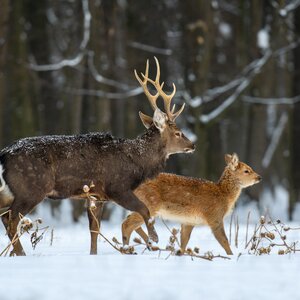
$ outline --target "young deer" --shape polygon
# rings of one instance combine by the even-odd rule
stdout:
[[[208,225],[211,229],[216,239],[225,250],[227,254],[232,254],[224,229],[223,219],[232,209],[240,194],[242,189],[255,184],[261,180],[261,177],[257,174],[246,164],[240,161],[236,154],[230,155],[226,153],[225,158],[227,165],[221,177],[217,183],[205,180],[164,173],[159,174],[155,179],[147,181],[136,189],[135,193],[140,200],[143,201],[148,208],[152,217],[159,216],[165,219],[173,220],[181,223],[181,251],[184,252],[194,226],[204,224]],[[140,226],[144,223],[140,215],[132,212],[122,224],[123,244],[129,244],[130,237],[133,229],[146,241],[149,239]]]
[[[83,192],[83,186],[93,183],[93,187],[89,193],[97,200],[95,209],[88,208],[91,237],[91,254],[97,254],[97,239],[103,200],[112,200],[127,209],[138,213],[146,224],[150,238],[154,241],[158,240],[153,224],[149,222],[150,216],[149,211],[133,192],[145,179],[154,177],[163,170],[167,159],[171,154],[193,152],[195,148],[192,142],[185,137],[175,124],[175,120],[184,109],[184,105],[176,112],[170,108],[172,99],[175,94],[175,84],[171,95],[165,94],[159,81],[160,71],[158,60],[156,58],[157,72],[155,81],[148,78],[149,65],[147,60],[146,70],[142,80],[135,74],[154,110],[153,118],[140,113],[140,117],[147,130],[142,136],[132,140],[114,138],[108,134],[96,133],[68,136],[45,136],[21,139],[0,152],[0,213],[6,210],[11,212],[1,216],[11,241],[17,233],[17,227],[20,214],[24,216],[45,198],[57,199],[70,198],[86,198],[87,194]],[[21,244],[18,239],[11,254],[25,255]],[[158,108],[156,102],[159,96],[163,97],[165,113]],[[156,88],[157,92],[154,96],[147,89],[148,81]]]

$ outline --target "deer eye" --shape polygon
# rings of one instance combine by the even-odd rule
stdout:
[[[180,137],[182,136],[182,133],[180,132],[175,132],[175,136],[179,138]]]
[[[244,173],[249,174],[250,173],[249,170],[245,170]]]

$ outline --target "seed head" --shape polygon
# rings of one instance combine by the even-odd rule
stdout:
[[[265,218],[266,217],[262,216],[260,218],[260,224],[265,224]]]
[[[275,238],[275,234],[271,232],[267,232],[269,233],[266,233],[266,235],[269,239],[274,240]]]
[[[90,189],[88,185],[84,185],[83,188],[84,193],[88,193]]]

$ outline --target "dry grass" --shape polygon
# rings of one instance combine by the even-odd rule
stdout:
[[[39,218],[33,221],[32,221],[28,218],[25,217],[20,214],[19,216],[20,220],[18,225],[18,229],[16,234],[15,234],[13,238],[8,245],[4,248],[0,254],[0,256],[7,256],[10,250],[13,246],[24,234],[28,234],[30,237],[30,241],[33,249],[35,249],[39,242],[43,239],[44,235],[49,228],[49,226],[44,227],[40,227],[40,224],[42,224],[42,219]],[[10,252],[10,256],[14,255],[14,251]]]
[[[300,249],[297,247],[298,241],[288,241],[288,232],[294,230],[300,230],[298,227],[293,228],[288,226],[279,220],[274,221],[270,218],[268,218],[261,216],[259,223],[255,227],[254,232],[249,241],[246,240],[246,248],[249,254],[260,255],[273,253],[277,253],[279,255],[289,254],[298,252]]]

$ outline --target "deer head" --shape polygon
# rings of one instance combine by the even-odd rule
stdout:
[[[240,162],[238,157],[236,153],[231,154],[233,155],[227,154],[225,156],[225,161],[227,165],[227,168],[230,172],[231,176],[233,176],[239,183],[242,188],[244,188],[253,185],[257,183],[262,180],[261,176],[254,172],[252,168],[246,164],[242,162]]]
[[[134,72],[136,77],[149,101],[154,111],[153,117],[148,116],[139,111],[139,115],[143,124],[147,129],[154,125],[159,130],[161,137],[165,142],[168,155],[176,153],[189,153],[195,151],[195,146],[182,132],[175,124],[176,118],[183,112],[185,105],[184,103],[179,110],[175,113],[175,104],[171,110],[171,102],[176,92],[176,87],[173,82],[173,90],[171,94],[166,94],[163,90],[164,82],[160,83],[160,68],[159,63],[156,57],[154,57],[157,68],[156,78],[153,80],[148,77],[149,73],[149,62],[147,59],[145,74],[141,73],[143,79],[140,78],[135,70]],[[157,105],[157,100],[160,95],[163,100],[165,112],[161,111]],[[148,83],[152,84],[157,91],[154,95],[149,92],[147,85]]]

